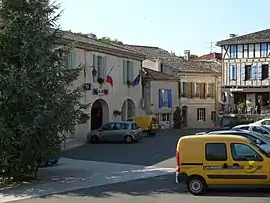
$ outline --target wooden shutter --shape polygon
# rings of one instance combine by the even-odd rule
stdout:
[[[207,89],[206,83],[203,83],[203,99],[206,99],[206,87]]]
[[[203,83],[199,83],[199,98],[202,99],[204,98],[203,93]]]
[[[191,91],[192,93],[191,87],[191,83],[189,82],[187,82],[187,92],[188,90],[187,94],[187,98],[191,98]]]
[[[191,85],[190,92],[190,98],[194,98],[195,88],[195,84],[192,82],[190,82],[190,87]]]

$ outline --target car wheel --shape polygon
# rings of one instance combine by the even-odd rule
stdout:
[[[132,136],[128,135],[127,136],[126,135],[124,139],[125,143],[129,144],[132,143],[133,143],[134,139],[133,140]]]
[[[100,140],[98,136],[95,135],[90,138],[90,143],[96,144],[100,142]]]
[[[56,160],[50,163],[53,165],[54,165],[58,163],[58,160]]]
[[[198,176],[192,176],[188,178],[187,184],[187,188],[191,194],[196,195],[201,195],[205,193],[207,189],[207,185],[205,181],[202,177]]]

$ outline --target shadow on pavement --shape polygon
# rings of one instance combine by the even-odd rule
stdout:
[[[67,193],[61,194],[59,195],[72,196],[82,196],[89,197],[106,198],[119,195],[140,196],[149,196],[167,194],[190,195],[187,190],[185,186],[176,184],[174,181],[174,175],[164,175],[162,176],[154,177],[145,179],[135,180],[127,182],[101,186],[84,189]],[[213,197],[217,196],[222,197],[270,197],[269,188],[243,188],[239,189],[233,188],[228,189],[222,188],[212,188],[202,197]],[[51,196],[46,196],[46,198]]]

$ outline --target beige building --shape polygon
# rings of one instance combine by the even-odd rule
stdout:
[[[179,103],[182,108],[183,120],[183,128],[209,128],[218,126],[217,112],[220,106],[221,86],[221,65],[219,62],[211,61],[195,61],[187,60],[177,57],[165,57],[161,58],[162,63],[168,64],[179,69],[180,87],[180,99]],[[188,59],[188,55],[184,57]]]
[[[116,45],[105,44],[98,41],[80,36],[69,32],[64,32],[64,42],[70,43],[71,41],[74,45],[74,48],[67,57],[67,68],[75,68],[81,64],[84,65],[84,69],[73,85],[73,87],[84,86],[85,88],[84,94],[82,99],[82,103],[91,104],[87,112],[92,118],[84,125],[77,126],[75,134],[78,136],[85,136],[90,131],[98,128],[110,121],[123,119],[124,120],[131,116],[145,114],[140,105],[142,94],[141,76],[142,62],[145,57],[143,55],[133,51],[125,49]],[[112,80],[106,81],[108,75]]]
[[[147,68],[143,68],[143,109],[147,115],[156,115],[158,119],[159,123],[162,128],[168,128],[172,126],[173,118],[173,113],[179,104],[179,95],[178,84],[179,78],[171,76],[167,74]]]

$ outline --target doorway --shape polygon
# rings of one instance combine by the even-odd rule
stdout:
[[[187,106],[183,106],[182,111],[183,123],[183,127],[187,127],[188,123],[188,107]]]
[[[108,104],[102,99],[97,99],[93,104],[91,110],[91,130],[94,130],[98,129],[108,122],[109,118],[109,111]]]

